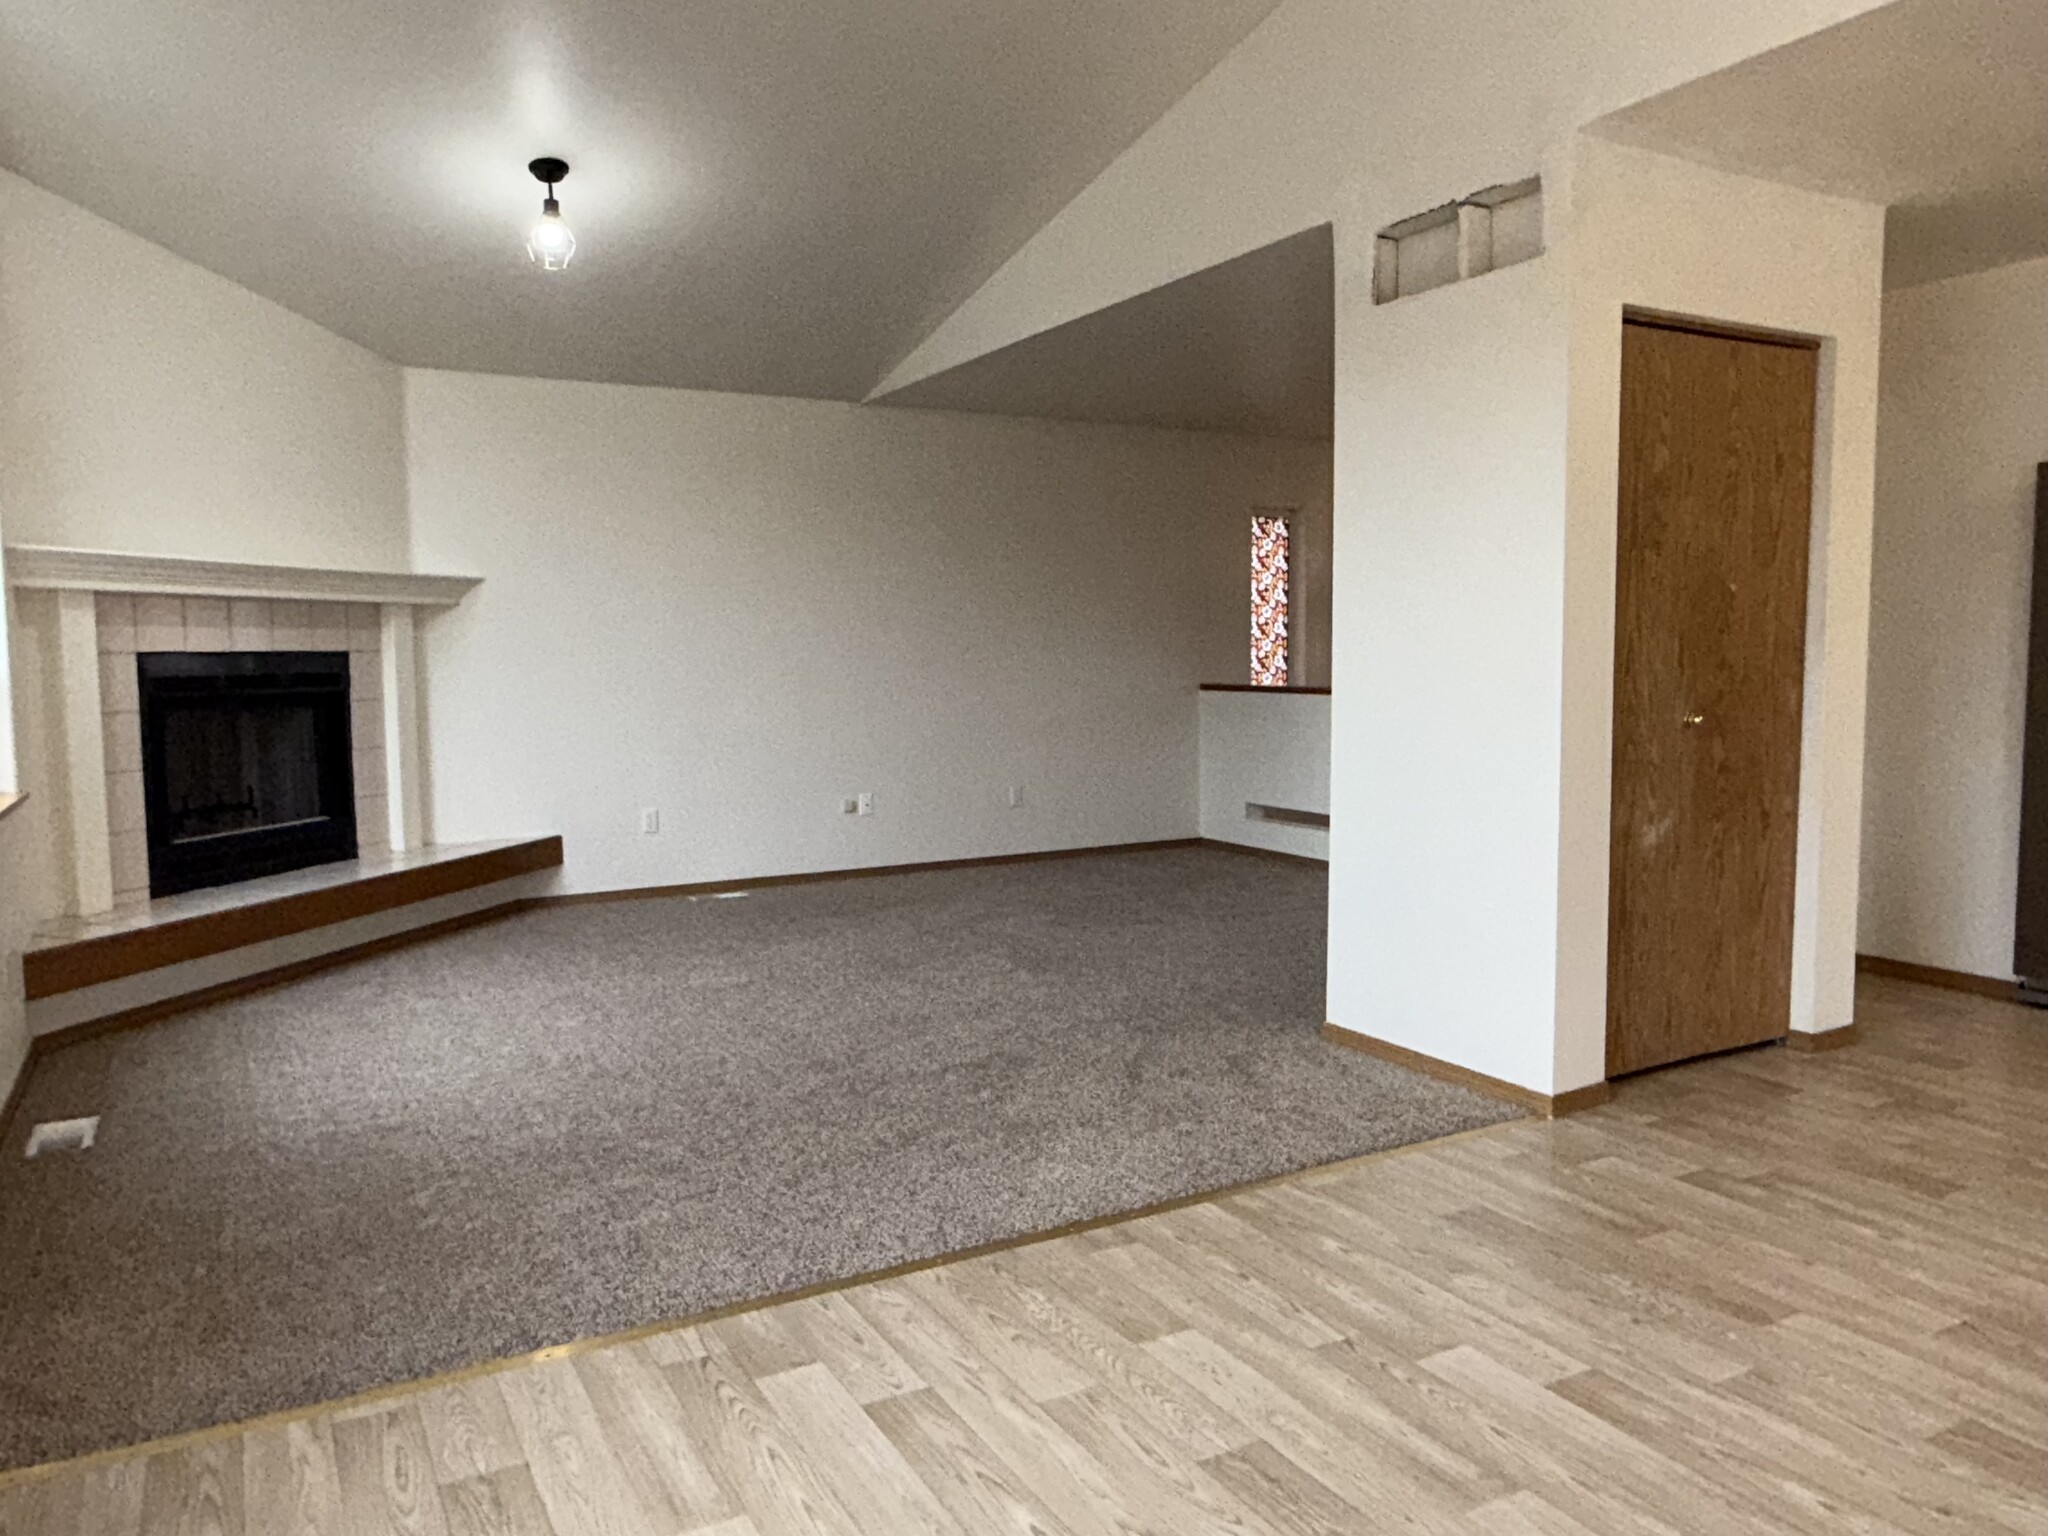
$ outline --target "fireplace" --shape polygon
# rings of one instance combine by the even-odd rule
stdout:
[[[350,719],[350,657],[347,651],[222,652],[142,652],[137,658],[149,891],[153,898],[358,856]]]

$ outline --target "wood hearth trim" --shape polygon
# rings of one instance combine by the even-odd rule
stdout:
[[[513,897],[492,905],[333,950],[42,1033],[31,1036],[28,1062],[19,1076],[25,1086],[33,1063],[45,1053],[106,1035],[120,1033],[175,1018],[219,1002],[274,989],[318,973],[419,944],[531,910],[537,903],[533,897]],[[7,1121],[0,1117],[0,1133],[5,1131]]]
[[[563,864],[562,838],[550,836],[279,898],[250,906],[200,914],[149,928],[103,935],[26,953],[23,957],[24,995],[32,1001],[451,894]]]

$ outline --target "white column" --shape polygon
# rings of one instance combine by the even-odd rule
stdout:
[[[388,802],[391,846],[394,851],[414,850],[425,844],[419,727],[415,609],[408,604],[383,605],[381,629]]]
[[[114,901],[95,595],[91,592],[66,590],[58,593],[62,729],[66,757],[75,905],[80,914],[89,915],[111,911]]]
[[[1357,254],[1339,249],[1329,880],[1328,1020],[1338,1026],[1547,1095],[1584,1085],[1555,1079],[1566,501],[1567,294],[1556,258],[1532,261],[1417,299],[1372,307]]]

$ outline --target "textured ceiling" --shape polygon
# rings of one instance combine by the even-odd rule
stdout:
[[[1887,284],[1905,286],[2048,254],[2048,0],[1901,0],[1895,4],[1659,96],[1601,122],[1603,135],[1792,184],[1891,205],[1887,223]]]
[[[305,0],[10,0],[0,11],[0,164],[394,360],[411,365],[855,399],[1273,9],[1277,0],[1015,0],[980,6],[952,0]],[[574,169],[559,193],[580,245],[570,271],[550,277],[530,268],[521,246],[542,194],[523,167],[537,154],[563,155]]]

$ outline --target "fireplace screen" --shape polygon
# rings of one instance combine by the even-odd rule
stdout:
[[[356,856],[347,653],[146,653],[137,658],[142,707],[144,782],[152,895],[163,895]]]
[[[165,796],[172,842],[233,835],[255,829],[304,823],[320,818],[318,719],[315,707],[299,702],[266,709],[204,704],[171,710],[165,723]]]

